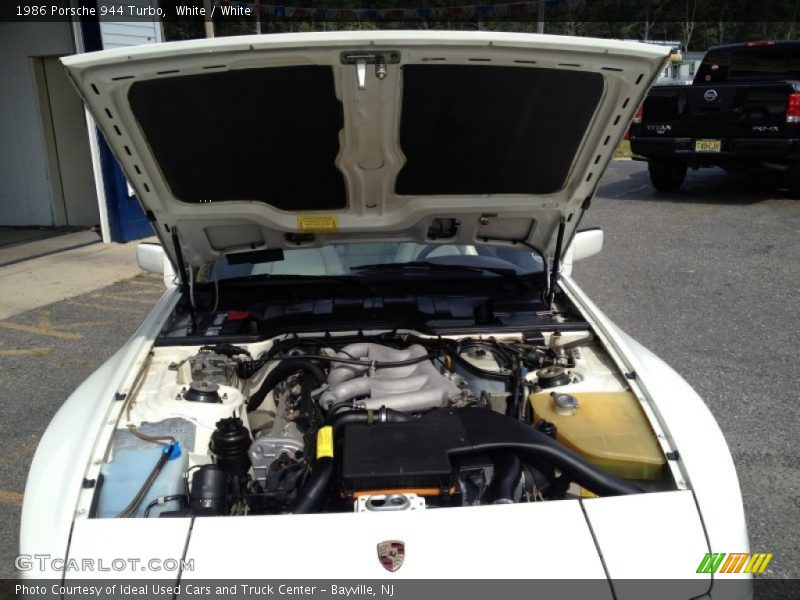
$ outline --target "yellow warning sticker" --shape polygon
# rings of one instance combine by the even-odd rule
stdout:
[[[299,215],[297,218],[297,228],[300,233],[331,233],[338,232],[338,215]]]
[[[331,426],[324,426],[318,430],[317,439],[317,459],[324,457],[333,457],[333,431]]]

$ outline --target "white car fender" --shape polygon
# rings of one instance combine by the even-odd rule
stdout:
[[[596,306],[570,277],[562,277],[561,286],[593,326],[609,351],[624,363],[620,365],[627,372],[636,374],[630,385],[640,388],[679,454],[677,458],[695,497],[706,532],[711,552],[750,552],[741,493],[733,460],[719,425],[705,403],[689,384],[665,362],[626,334],[605,315]],[[698,566],[703,557],[697,556]],[[733,575],[740,578],[746,575]]]
[[[741,492],[733,460],[721,429],[707,406],[689,384],[664,361],[624,333],[618,330],[636,356],[638,371],[646,381],[657,382],[660,399],[654,401],[669,424],[669,429],[678,449],[691,483],[704,522],[712,552],[749,552],[749,541],[747,537]]]
[[[125,378],[138,363],[137,359],[146,355],[156,335],[178,298],[177,287],[167,291],[151,313],[130,340],[74,391],[59,409],[42,436],[33,459],[25,489],[21,518],[20,555],[48,555],[53,559],[65,557],[71,529],[83,477],[107,412]],[[22,577],[61,577],[61,572],[51,570],[39,571],[34,563],[34,570],[20,572]]]

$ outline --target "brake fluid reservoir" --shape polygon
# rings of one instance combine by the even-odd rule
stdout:
[[[543,419],[555,424],[557,428],[557,439],[595,465],[612,474],[620,477],[649,480],[658,478],[666,461],[651,427],[634,394],[630,391],[580,392],[569,394],[542,391],[530,395],[529,400],[532,406],[535,420]]]

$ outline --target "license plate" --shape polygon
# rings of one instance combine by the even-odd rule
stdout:
[[[699,139],[695,141],[695,152],[721,152],[721,140],[703,139]]]

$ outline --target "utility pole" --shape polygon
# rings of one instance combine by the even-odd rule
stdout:
[[[211,38],[215,37],[214,31],[214,27],[212,17],[212,12],[213,12],[211,0],[203,0],[203,3],[206,17],[204,22],[205,26],[205,30],[206,38]]]
[[[544,33],[544,22],[545,4],[545,0],[539,0],[538,5],[538,23],[537,32],[541,34]]]

